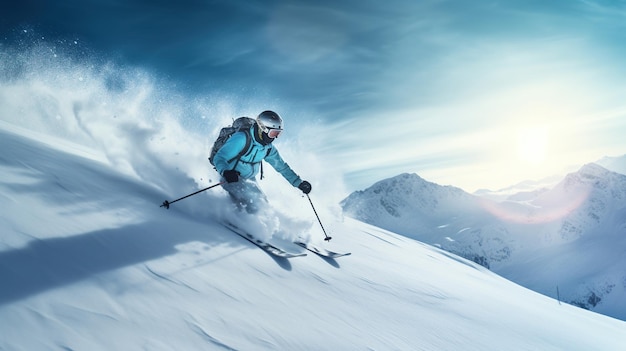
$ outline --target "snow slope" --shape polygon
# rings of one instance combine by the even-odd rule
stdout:
[[[140,175],[120,171],[99,151],[1,122],[0,127],[0,299],[0,350],[499,350],[616,350],[626,344],[626,323],[559,302],[516,285],[475,264],[417,241],[353,220],[326,222],[334,238],[327,246],[336,250],[351,250],[351,256],[329,261],[314,255],[286,260],[275,259],[222,227],[218,222],[229,214],[227,201],[221,190],[200,194],[173,205],[169,211],[159,207],[162,201],[174,197],[159,186],[143,181]],[[298,231],[301,222],[310,224],[311,218],[302,218],[273,226],[278,230]],[[301,231],[320,243],[322,236],[316,227],[306,226]],[[165,184],[183,194],[190,192],[186,182],[171,182]]]
[[[564,301],[621,319],[626,319],[626,258],[624,254],[626,246],[626,176],[609,171],[595,164],[589,164],[570,174],[552,189],[512,198],[518,200],[498,202],[468,194],[457,188],[431,183],[414,174],[404,174],[378,182],[368,189],[352,194],[341,203],[347,215],[439,247],[472,260],[513,281],[543,294],[557,298],[557,290]]]

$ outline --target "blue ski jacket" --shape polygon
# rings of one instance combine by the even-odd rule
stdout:
[[[240,177],[247,179],[254,179],[261,169],[261,161],[265,160],[293,186],[295,187],[299,186],[302,180],[281,157],[276,147],[270,144],[264,145],[258,142],[254,136],[255,129],[253,125],[249,131],[251,140],[249,150],[237,161],[237,155],[244,149],[246,142],[246,132],[240,131],[233,134],[214,156],[214,164],[215,168],[220,175],[226,170],[234,169],[240,173]]]

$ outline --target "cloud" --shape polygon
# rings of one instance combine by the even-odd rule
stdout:
[[[322,8],[311,6],[285,5],[273,10],[267,25],[266,31],[270,45],[290,62],[300,63],[301,62],[308,63],[316,61],[337,51],[344,45],[348,38],[347,28],[345,24],[347,21],[346,14],[329,8]]]

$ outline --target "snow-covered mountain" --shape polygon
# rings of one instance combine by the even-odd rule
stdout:
[[[508,200],[517,201],[526,201],[534,198],[539,194],[552,188],[562,180],[565,174],[576,170],[577,167],[573,166],[570,171],[565,171],[559,175],[555,175],[538,180],[527,180],[511,186],[497,190],[483,189],[477,190],[472,194],[498,201]],[[594,162],[595,163],[611,171],[626,175],[626,155],[618,157],[604,157]]]
[[[416,174],[405,173],[395,177],[378,182],[366,190],[354,192],[341,202],[344,213],[352,217],[371,224],[415,238],[419,238],[428,243],[434,243],[447,237],[441,233],[448,234],[451,227],[466,226],[471,222],[476,226],[481,226],[489,223],[493,217],[482,209],[483,200],[475,196],[469,194],[458,188],[450,186],[441,186],[423,179]],[[433,231],[433,227],[441,231]]]
[[[353,255],[328,261],[312,254],[288,260],[275,259],[218,224],[229,213],[225,193],[218,191],[199,194],[172,205],[170,211],[158,207],[164,199],[173,198],[145,178],[150,172],[127,175],[97,150],[12,127],[2,122],[0,128],[0,305],[0,350],[447,350],[616,350],[626,344],[625,322],[562,303],[519,286],[467,260],[397,234],[350,219],[340,222],[323,218],[334,239],[325,244],[319,231],[297,223],[315,221],[310,216],[278,225],[279,230],[310,234],[313,239],[336,250],[350,250]],[[441,188],[425,183],[412,189],[414,195],[432,192],[433,198],[417,202],[417,206],[443,220],[479,201],[455,188]],[[408,215],[406,203],[389,203],[387,207],[398,219]],[[192,191],[173,176],[162,181],[182,194]],[[303,198],[291,202],[292,210],[309,204]],[[137,168],[142,159],[136,157],[133,166]]]
[[[605,157],[595,162],[599,165],[607,169],[617,173],[626,174],[626,154],[618,157]]]
[[[557,297],[579,306],[626,320],[626,255],[626,176],[612,172],[596,164],[589,164],[568,175],[553,188],[517,197],[517,201],[505,201],[499,202],[468,194],[457,188],[436,185],[413,174],[404,174],[377,183],[365,190],[353,193],[341,203],[346,215],[439,247],[472,260],[513,281],[549,296]]]
[[[554,175],[556,176],[547,177],[538,181],[530,180],[524,181],[509,187],[497,190],[481,189],[474,192],[473,194],[483,197],[498,201],[508,200],[517,201],[522,201],[534,198],[537,195],[554,187],[563,177],[563,175]]]

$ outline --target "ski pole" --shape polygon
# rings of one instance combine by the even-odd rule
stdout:
[[[167,209],[169,209],[170,204],[174,203],[181,200],[199,193],[210,189],[220,185],[224,184],[224,182],[220,182],[220,183],[215,184],[203,189],[197,191],[193,193],[180,198],[172,201],[165,200],[161,206],[159,207],[164,207]]]
[[[327,235],[326,231],[323,226],[319,216],[317,212],[309,195],[307,193],[306,195],[317,218],[320,225],[325,236],[325,241],[329,241],[333,238]]]

